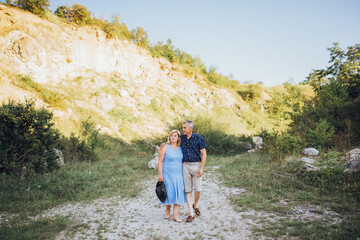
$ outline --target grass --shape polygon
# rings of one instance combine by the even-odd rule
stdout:
[[[59,170],[49,174],[39,175],[30,175],[21,177],[9,176],[4,174],[0,175],[0,212],[4,218],[10,220],[0,225],[1,233],[9,237],[4,237],[0,234],[0,239],[47,239],[66,228],[70,223],[65,218],[45,219],[41,219],[37,221],[29,221],[28,216],[34,216],[40,214],[46,210],[65,203],[70,203],[82,201],[90,201],[102,197],[110,197],[119,195],[124,198],[128,198],[135,197],[142,190],[141,181],[147,179],[156,174],[156,170],[150,170],[146,164],[152,159],[152,147],[149,143],[142,141],[132,144],[125,143],[119,140],[104,136],[102,136],[102,140],[105,147],[97,150],[100,161],[94,162],[76,162],[66,163]],[[148,152],[148,156],[139,157],[138,152]],[[40,231],[36,230],[39,228],[43,229]]]
[[[55,237],[57,233],[63,230],[70,225],[70,221],[65,218],[58,216],[54,218],[44,218],[25,224],[20,218],[16,218],[5,224],[0,224],[0,239],[5,240],[21,239],[25,240],[42,239],[49,239]]]
[[[64,103],[64,100],[65,96],[59,92],[53,91],[33,81],[33,79],[29,76],[23,76],[19,75],[16,77],[16,81],[13,81],[13,84],[25,90],[32,92],[36,92],[37,97],[41,98],[42,99],[47,103],[54,108],[59,108],[63,107]]]
[[[351,193],[345,192],[340,189],[332,188],[330,184],[327,189],[320,189],[314,184],[309,182],[307,174],[298,163],[294,162],[276,161],[272,160],[269,156],[260,154],[242,154],[240,155],[227,157],[217,156],[209,156],[209,165],[216,163],[221,167],[218,170],[223,176],[225,186],[247,189],[241,196],[231,198],[233,202],[243,210],[250,209],[254,209],[258,211],[263,211],[280,216],[285,213],[285,219],[274,223],[269,223],[262,227],[254,230],[273,238],[283,237],[289,235],[306,239],[350,239],[360,237],[360,232],[357,227],[360,223],[359,208],[358,198]],[[292,207],[303,205],[307,206],[311,204],[320,206],[322,208],[328,208],[340,214],[343,220],[339,226],[320,220],[316,220],[308,222],[296,221],[290,219],[290,214]],[[280,204],[280,201],[287,199],[288,205]]]
[[[119,195],[123,197],[134,197],[141,190],[141,186],[137,184],[143,179],[149,178],[156,171],[149,170],[147,164],[152,156],[147,156],[139,157],[137,153],[144,150],[128,144],[109,138],[105,139],[106,148],[100,150],[98,153],[100,161],[94,162],[76,162],[68,163],[63,166],[57,171],[43,175],[31,175],[20,177],[10,176],[3,174],[0,177],[0,212],[15,213],[23,213],[27,215],[34,215],[53,207],[68,202],[73,202],[85,200],[92,200],[101,197],[110,197],[115,195]]]

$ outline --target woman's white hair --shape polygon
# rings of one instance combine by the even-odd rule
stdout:
[[[181,137],[180,131],[179,131],[175,129],[171,131],[170,132],[167,139],[167,144],[170,144],[170,137],[173,133],[177,133],[178,135],[177,147],[178,146],[180,146],[181,142],[180,135]]]

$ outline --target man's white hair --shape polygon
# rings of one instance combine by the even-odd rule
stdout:
[[[188,124],[192,129],[193,127],[193,122],[191,120],[187,120],[182,123],[184,124]]]

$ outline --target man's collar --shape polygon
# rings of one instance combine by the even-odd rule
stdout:
[[[194,134],[193,130],[190,137],[189,138],[186,134],[187,139],[190,139]]]

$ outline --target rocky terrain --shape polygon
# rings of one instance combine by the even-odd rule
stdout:
[[[140,135],[144,138],[151,138],[156,135],[162,134],[175,122],[204,113],[228,124],[226,132],[237,134],[249,134],[253,132],[251,125],[244,117],[247,111],[259,115],[234,89],[222,88],[213,84],[200,75],[187,73],[181,66],[173,64],[161,58],[154,57],[147,51],[126,40],[107,37],[105,33],[93,26],[80,27],[66,22],[50,13],[44,19],[16,8],[0,4],[0,100],[16,99],[22,101],[26,98],[33,98],[37,100],[37,104],[46,106],[53,110],[57,127],[63,132],[67,134],[78,129],[80,122],[90,118],[96,122],[103,133],[126,139],[135,139]],[[271,101],[271,96],[264,92],[257,105],[260,114],[264,114],[266,101]],[[264,120],[268,125],[261,126],[270,129],[276,124]],[[24,78],[29,80],[24,84]]]

